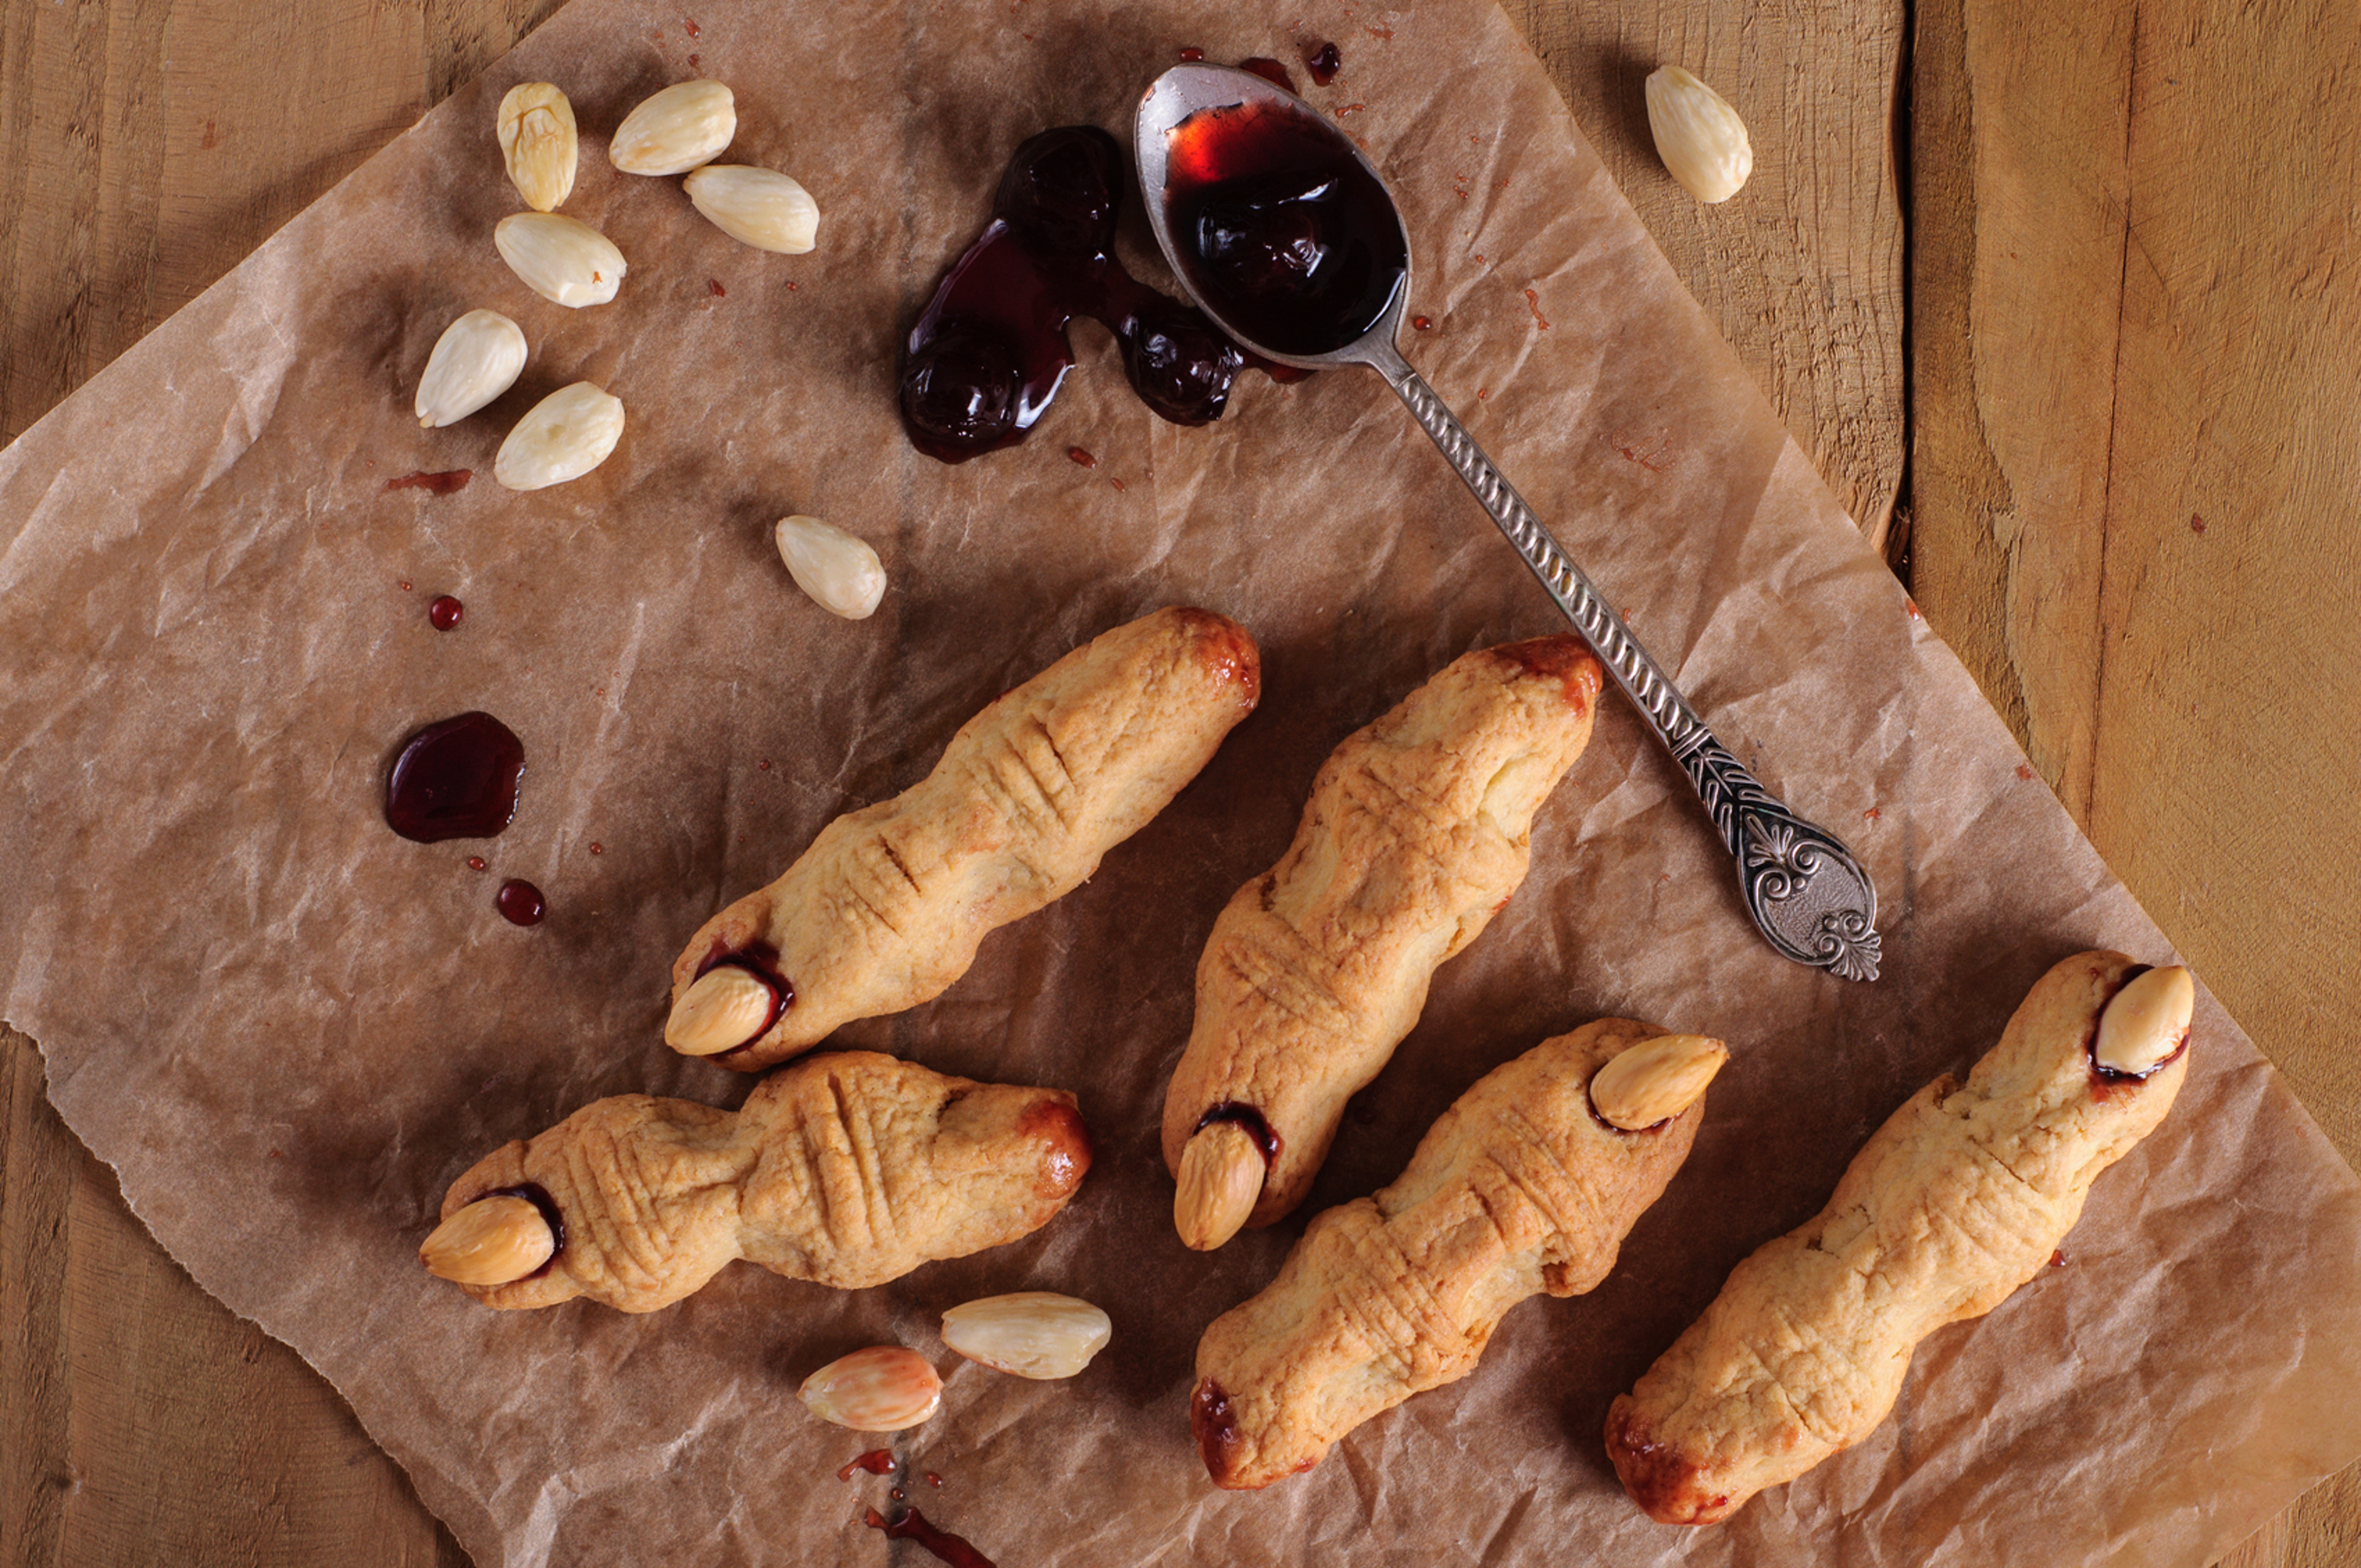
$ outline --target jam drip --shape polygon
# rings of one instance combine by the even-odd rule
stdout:
[[[992,1562],[965,1539],[942,1530],[928,1521],[917,1508],[912,1507],[899,1519],[889,1523],[873,1507],[865,1511],[865,1522],[872,1528],[879,1530],[889,1539],[907,1539],[915,1541],[941,1561],[957,1568],[995,1568]]]
[[[428,844],[457,838],[496,837],[512,820],[517,806],[525,754],[520,739],[500,721],[483,712],[469,712],[421,729],[403,742],[390,771],[385,808],[386,822],[399,836]]]
[[[1239,369],[1251,364],[1285,381],[1301,375],[1248,356],[1219,333],[1202,313],[1137,281],[1112,254],[1124,183],[1121,150],[1112,136],[1096,126],[1068,126],[1043,132],[1019,145],[1001,181],[989,225],[949,271],[908,335],[898,395],[903,423],[917,448],[951,464],[1021,442],[1045,411],[1074,361],[1066,329],[1077,314],[1099,320],[1115,334],[1126,377],[1146,404],[1169,422],[1198,426],[1221,416]]]
[[[1246,338],[1281,354],[1312,356],[1343,348],[1381,321],[1407,278],[1408,246],[1387,192],[1325,123],[1292,105],[1256,101],[1199,111],[1169,132],[1167,190],[1172,231],[1196,293]]]
[[[1282,1140],[1269,1125],[1259,1111],[1242,1102],[1225,1102],[1208,1110],[1200,1119],[1192,1134],[1216,1123],[1233,1123],[1242,1127],[1255,1141],[1268,1164],[1276,1160],[1282,1146]]]

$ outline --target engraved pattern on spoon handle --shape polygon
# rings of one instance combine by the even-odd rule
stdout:
[[[1875,980],[1880,959],[1874,883],[1839,839],[1785,807],[1719,741],[1625,625],[1432,389],[1396,353],[1373,361],[1411,413],[1680,764],[1737,865],[1743,900],[1763,934],[1784,957],[1854,980]]]

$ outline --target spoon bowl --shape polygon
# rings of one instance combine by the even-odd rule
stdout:
[[[1192,300],[1224,332],[1248,352],[1280,364],[1309,369],[1401,361],[1396,345],[1411,292],[1411,267],[1408,233],[1383,179],[1356,145],[1303,100],[1249,71],[1194,62],[1175,67],[1155,80],[1142,99],[1136,124],[1136,146],[1146,213],[1158,244]],[[1274,232],[1263,250],[1318,248],[1298,276],[1283,271],[1260,291],[1209,261],[1202,242],[1207,225],[1221,225],[1225,197],[1232,214],[1258,205]],[[1289,218],[1332,221],[1349,230],[1326,245]]]
[[[1278,363],[1312,369],[1363,363],[1381,374],[1686,773],[1736,864],[1745,907],[1777,952],[1850,980],[1875,980],[1880,955],[1874,884],[1839,839],[1781,804],[1724,746],[1397,346],[1412,277],[1409,235],[1385,181],[1349,137],[1296,95],[1246,71],[1191,62],[1164,71],[1146,91],[1136,116],[1136,151],[1145,206],[1156,240],[1190,299],[1246,350]]]

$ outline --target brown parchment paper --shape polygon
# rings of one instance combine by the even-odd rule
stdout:
[[[945,1482],[917,1500],[1008,1568],[1130,1563],[2204,1563],[2361,1448],[2361,1208],[2354,1178],[2209,995],[2188,1085],[2166,1126],[2100,1183],[2059,1269],[1922,1347],[1895,1415],[1859,1448],[1702,1532],[1650,1524],[1616,1490],[1599,1440],[1604,1412],[1755,1245],[1814,1212],[1868,1131],[1929,1076],[1970,1063],[2046,965],[2086,945],[2169,955],[1854,531],[1637,224],[1502,15],[1472,0],[1266,14],[1209,0],[843,7],[772,0],[675,6],[578,0],[0,455],[0,1013],[42,1042],[57,1105],[195,1278],[319,1366],[482,1564],[918,1561],[860,1524],[888,1483],[831,1473],[871,1442],[809,1420],[793,1390],[821,1362],[880,1340],[921,1346],[948,1377],[942,1413],[891,1446]],[[1174,1240],[1155,1134],[1162,1087],[1187,1033],[1193,959],[1222,901],[1279,854],[1326,751],[1466,648],[1553,630],[1551,607],[1374,377],[1332,372],[1286,390],[1251,376],[1216,426],[1164,425],[1128,395],[1102,330],[1076,328],[1082,364],[1029,445],[954,468],[913,454],[891,413],[897,334],[972,233],[1016,141],[1066,121],[1124,126],[1139,89],[1182,48],[1296,60],[1318,38],[1342,41],[1345,72],[1313,96],[1360,135],[1404,202],[1419,267],[1409,351],[1732,745],[1795,805],[1849,836],[1881,885],[1885,978],[1859,987],[1779,960],[1753,935],[1699,808],[1620,701],[1536,826],[1532,876],[1486,936],[1439,975],[1422,1023],[1350,1116],[1312,1201],[1291,1223],[1199,1258]],[[850,1294],[737,1267],[668,1311],[491,1313],[420,1270],[413,1252],[448,1181],[489,1147],[625,1090],[738,1103],[749,1082],[662,1047],[667,961],[708,913],[775,874],[830,816],[911,784],[974,707],[1104,627],[1176,600],[1237,616],[1262,640],[1266,696],[1202,777],[1078,893],[986,942],[975,970],[937,1003],[840,1036],[966,1075],[1076,1090],[1099,1160],[1071,1210],[1030,1240]],[[1213,1491],[1186,1437],[1184,1402],[1200,1328],[1268,1279],[1312,1212],[1391,1179],[1428,1122],[1483,1072],[1553,1033],[1612,1012],[1731,1041],[1694,1156],[1595,1294],[1511,1312],[1477,1376],[1364,1426],[1313,1472],[1254,1496]],[[815,254],[764,257],[707,226],[671,181],[614,174],[601,138],[643,93],[701,71],[736,87],[742,120],[731,158],[795,172],[826,214]],[[566,86],[587,134],[572,212],[610,234],[632,269],[613,305],[569,313],[532,297],[497,260],[489,230],[513,206],[490,132],[501,92],[536,77]],[[531,758],[518,820],[491,843],[404,843],[379,817],[389,754],[415,725],[479,707],[511,725]],[[1112,1313],[1114,1345],[1071,1384],[1006,1379],[941,1348],[935,1315],[972,1296],[1025,1287],[1078,1292]],[[489,481],[500,434],[540,395],[587,376],[629,406],[620,449],[587,479],[522,497]],[[511,313],[533,345],[521,386],[455,429],[418,431],[410,397],[441,326],[475,305]],[[767,526],[799,510],[874,540],[894,584],[873,620],[833,620],[788,585]],[[490,901],[512,874],[546,890],[547,922],[513,929]],[[390,477],[467,466],[482,477],[451,497],[383,488]],[[445,591],[468,607],[446,635],[423,612]]]

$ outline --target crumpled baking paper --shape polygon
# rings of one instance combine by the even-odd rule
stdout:
[[[1702,1532],[1650,1524],[1619,1493],[1601,1449],[1603,1414],[1755,1245],[1814,1212],[1871,1128],[1932,1075],[1967,1067],[2048,963],[2084,946],[2171,956],[1842,514],[1629,211],[1503,15],[1474,0],[1307,8],[1285,23],[1247,4],[1021,0],[969,7],[577,0],[0,455],[0,1014],[42,1042],[56,1104],[198,1282],[320,1367],[482,1564],[912,1561],[862,1524],[890,1483],[835,1469],[873,1442],[817,1423],[793,1398],[804,1374],[863,1343],[915,1344],[948,1375],[942,1413],[894,1441],[913,1501],[1008,1568],[1176,1562],[1896,1563],[2206,1563],[2361,1448],[2361,1190],[2246,1038],[2203,997],[2190,1080],[2165,1127],[2100,1182],[2057,1270],[1922,1346],[1895,1415],[1859,1447]],[[1418,266],[1407,350],[1744,761],[1859,851],[1881,887],[1884,978],[1856,986],[1779,959],[1754,935],[1702,811],[1620,698],[1537,823],[1532,876],[1481,940],[1440,972],[1422,1024],[1351,1113],[1312,1199],[1291,1223],[1199,1257],[1173,1238],[1156,1114],[1189,1025],[1192,963],[1220,904],[1279,855],[1327,750],[1465,649],[1555,630],[1551,606],[1375,377],[1340,370],[1284,389],[1249,374],[1218,424],[1168,426],[1130,396],[1102,329],[1077,325],[1078,369],[1027,444],[956,467],[914,454],[892,411],[899,334],[972,234],[1013,146],[1061,122],[1125,127],[1141,89],[1184,49],[1290,60],[1333,38],[1344,71],[1311,97],[1361,137],[1403,203]],[[445,1185],[489,1148],[627,1090],[736,1104],[749,1082],[661,1046],[669,959],[709,912],[777,874],[831,816],[910,784],[973,709],[1105,627],[1180,600],[1239,618],[1265,652],[1263,704],[1177,802],[1057,906],[987,939],[976,968],[938,1002],[840,1036],[966,1076],[1071,1087],[1097,1138],[1097,1163],[1071,1209],[1029,1240],[847,1294],[739,1266],[664,1313],[487,1311],[414,1258]],[[1250,1496],[1209,1486],[1184,1424],[1195,1337],[1271,1275],[1311,1213],[1391,1179],[1431,1120],[1488,1068],[1604,1013],[1730,1041],[1694,1155],[1596,1293],[1510,1312],[1477,1375],[1363,1426],[1313,1472]],[[694,213],[675,181],[616,174],[602,138],[642,95],[698,72],[735,87],[741,123],[729,159],[793,172],[824,212],[816,252],[785,258],[738,247]],[[492,136],[500,93],[533,78],[563,85],[587,134],[573,214],[614,237],[631,267],[615,302],[577,313],[530,295],[489,241],[513,199]],[[495,841],[411,844],[379,817],[390,754],[420,724],[475,707],[500,716],[528,748],[522,808]],[[1112,1314],[1114,1344],[1071,1383],[1026,1383],[957,1359],[935,1337],[943,1308],[1020,1287],[1079,1293]],[[542,394],[587,377],[628,405],[620,448],[587,478],[524,496],[489,482],[500,435]],[[513,315],[533,345],[523,381],[483,415],[422,432],[410,398],[441,327],[478,305]],[[787,511],[818,514],[875,543],[893,585],[873,620],[835,620],[791,587],[768,536]],[[546,923],[513,928],[491,904],[511,875],[546,891]],[[478,477],[447,497],[388,480],[462,467]],[[1143,276],[1164,278],[1133,210],[1124,246]],[[447,634],[424,611],[443,592],[467,607]]]

